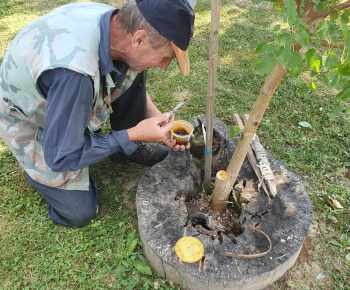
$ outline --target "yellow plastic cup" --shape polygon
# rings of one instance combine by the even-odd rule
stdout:
[[[186,121],[182,120],[177,120],[179,121],[174,121],[174,124],[171,130],[171,140],[176,140],[176,144],[182,145],[186,145],[189,141],[192,134],[194,130],[194,128],[192,124]]]

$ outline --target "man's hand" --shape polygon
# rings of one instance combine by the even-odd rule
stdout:
[[[164,137],[163,142],[165,144],[169,147],[173,149],[175,151],[185,151],[185,150],[190,148],[191,146],[189,141],[186,145],[182,145],[176,144],[176,140],[171,140],[171,132],[169,132],[169,134]],[[195,137],[194,136],[192,133],[191,138]]]
[[[149,142],[156,143],[163,141],[165,136],[169,135],[174,122],[174,116],[169,117],[169,113],[165,113],[157,116],[146,119],[140,122],[134,127],[126,130],[129,136],[130,141],[134,142],[139,141]],[[158,125],[163,122],[164,122],[162,126]]]
[[[127,129],[130,141],[134,142],[139,141],[150,142],[155,143],[162,142],[170,148],[171,148],[175,151],[183,151],[190,148],[190,144],[189,142],[185,145],[176,144],[176,140],[171,140],[171,128],[173,127],[174,119],[174,114],[170,118],[169,113],[165,113],[157,116],[146,119],[140,122],[134,127]],[[192,133],[191,138],[195,137]],[[161,126],[158,125],[163,122]]]

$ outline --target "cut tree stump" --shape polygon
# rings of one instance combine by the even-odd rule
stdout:
[[[253,198],[242,211],[241,220],[243,233],[236,237],[236,245],[224,234],[221,245],[217,240],[197,231],[192,225],[185,203],[202,190],[202,173],[191,160],[191,153],[187,152],[171,152],[166,159],[151,168],[140,181],[136,196],[139,230],[144,247],[144,253],[150,264],[158,274],[165,278],[181,283],[185,282],[187,289],[262,289],[281,278],[283,274],[295,264],[312,221],[312,207],[307,193],[297,176],[292,172],[280,161],[267,152],[267,156],[274,174],[279,194],[269,202],[267,196],[262,192],[255,194]],[[214,133],[220,140],[220,147],[213,156],[213,164],[215,174],[218,170],[225,170],[232,156],[237,140],[229,139],[229,127],[219,120],[214,118]],[[205,260],[191,264],[180,261],[176,255],[174,249],[176,242],[184,236],[192,236],[198,238],[203,244],[205,251]],[[229,252],[242,255],[258,254],[269,250],[269,242],[264,237],[246,229],[248,225],[266,233],[270,238],[272,246],[271,251],[265,256],[254,259],[243,259],[225,256],[224,252]],[[238,176],[237,181],[247,180],[257,182],[257,177],[246,159]],[[205,115],[201,115],[196,119],[189,120],[195,128],[200,127],[200,123],[205,121]]]

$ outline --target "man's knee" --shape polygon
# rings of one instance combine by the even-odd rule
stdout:
[[[74,210],[70,212],[68,217],[66,217],[70,222],[72,226],[76,226],[81,227],[85,226],[96,216],[97,212],[97,204],[89,204],[91,205],[86,205],[85,204],[83,208],[74,208]]]

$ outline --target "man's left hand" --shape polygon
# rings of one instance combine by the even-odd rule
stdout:
[[[171,140],[171,133],[169,132],[163,139],[163,143],[168,146],[168,147],[173,149],[175,151],[185,151],[186,149],[190,149],[191,145],[189,141],[186,145],[184,145],[176,144],[176,140]],[[194,137],[193,133],[190,138],[192,138]]]

